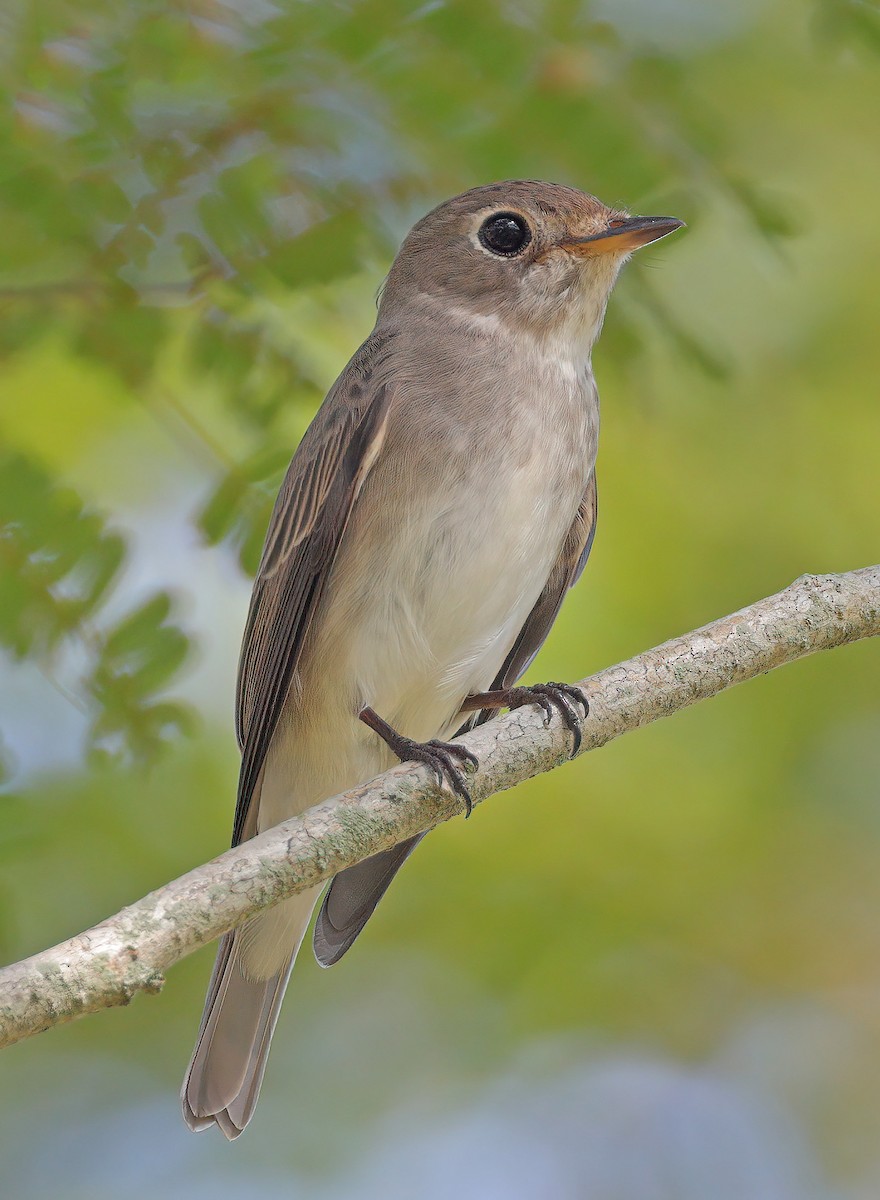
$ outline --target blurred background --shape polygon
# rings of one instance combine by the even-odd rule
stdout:
[[[533,670],[533,678],[578,678],[780,589],[801,573],[853,569],[878,559],[877,219],[880,9],[860,0],[592,0],[274,2],[270,0],[8,0],[0,12],[0,731],[0,955],[10,962],[74,933],[227,847],[237,763],[232,727],[234,673],[250,582],[280,474],[327,387],[372,326],[376,291],[404,232],[430,206],[461,189],[504,177],[546,178],[587,188],[610,204],[685,218],[688,231],[640,254],[619,284],[595,361],[603,402],[599,529],[590,564]],[[624,739],[434,832],[403,872],[351,956],[326,973],[304,952],[284,1009],[257,1118],[237,1144],[185,1131],[176,1095],[195,1034],[213,953],[209,948],[172,970],[164,992],[5,1050],[0,1075],[2,1190],[18,1200],[133,1198],[595,1198],[599,1200],[867,1200],[880,1194],[880,645],[863,643],[798,663]]]

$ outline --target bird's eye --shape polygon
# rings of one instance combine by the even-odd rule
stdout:
[[[494,254],[505,257],[511,257],[517,255],[528,245],[532,238],[532,233],[526,220],[518,214],[507,212],[494,214],[486,219],[480,228],[478,236],[483,246]]]

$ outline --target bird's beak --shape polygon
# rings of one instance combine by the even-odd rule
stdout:
[[[684,222],[672,217],[652,217],[634,216],[613,219],[606,230],[586,238],[570,240],[562,243],[563,248],[581,256],[594,256],[607,253],[627,253],[653,242],[684,226]]]

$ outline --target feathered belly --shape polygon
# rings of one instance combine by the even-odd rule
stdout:
[[[327,660],[334,659],[352,706],[370,705],[402,732],[420,740],[443,734],[456,726],[456,715],[464,695],[488,688],[546,583],[583,494],[589,466],[583,459],[554,464],[538,454],[514,466],[502,460],[495,471],[484,469],[476,486],[462,486],[461,480],[385,512],[364,490],[362,512],[367,513],[343,548],[332,579],[321,640]]]

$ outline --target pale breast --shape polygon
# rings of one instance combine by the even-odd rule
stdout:
[[[496,364],[489,381],[474,362],[458,362],[448,389],[432,387],[428,398],[407,386],[391,416],[387,440],[359,498],[332,577],[321,633],[323,662],[335,661],[355,704],[370,704],[408,735],[424,739],[442,732],[452,719],[464,694],[488,688],[544,586],[574,518],[595,462],[599,410],[591,375],[539,356],[521,359],[515,376]]]

